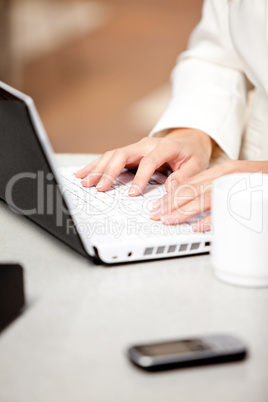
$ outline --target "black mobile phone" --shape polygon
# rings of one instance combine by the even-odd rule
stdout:
[[[8,325],[16,318],[20,315],[25,305],[24,285],[23,274],[23,268],[18,264],[0,264],[0,331],[4,329]]]
[[[146,370],[152,371],[203,365],[243,360],[247,353],[246,347],[235,337],[228,335],[215,335],[213,336],[206,336],[155,343],[146,344],[134,346],[128,349],[128,355],[131,361],[136,365]]]

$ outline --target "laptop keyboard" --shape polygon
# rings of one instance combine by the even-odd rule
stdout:
[[[156,172],[149,181],[141,195],[136,197],[132,197],[128,196],[128,191],[135,175],[128,171],[123,171],[117,178],[109,190],[105,192],[98,192],[95,187],[86,188],[81,185],[81,179],[77,179],[73,174],[79,168],[61,168],[60,171],[62,184],[61,189],[64,195],[68,198],[71,208],[71,213],[81,222],[88,223],[93,227],[95,222],[95,233],[98,237],[107,236],[114,238],[122,238],[123,236],[144,238],[168,235],[174,235],[181,225],[171,226],[164,225],[160,222],[150,220],[150,212],[152,208],[152,204],[166,193],[164,185],[166,178],[163,174]],[[183,224],[189,226],[190,221]]]

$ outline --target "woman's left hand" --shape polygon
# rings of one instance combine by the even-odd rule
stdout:
[[[169,225],[174,224],[180,224],[191,218],[210,210],[211,206],[211,199],[212,185],[214,180],[222,176],[234,173],[257,173],[268,173],[268,161],[247,161],[227,160],[222,163],[212,168],[206,170],[181,183],[173,190],[154,203],[151,215],[151,219],[156,220],[161,220],[163,224]],[[194,226],[194,230],[198,232],[204,232],[210,230],[211,222],[211,216],[209,215],[198,221]],[[176,179],[177,171],[172,174],[172,179]]]

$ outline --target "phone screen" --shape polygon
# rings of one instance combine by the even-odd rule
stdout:
[[[194,352],[206,350],[211,349],[206,345],[199,339],[195,339],[193,340],[189,340],[175,341],[163,343],[157,343],[149,345],[140,346],[136,348],[142,355],[147,356],[156,356],[174,354],[181,354]]]

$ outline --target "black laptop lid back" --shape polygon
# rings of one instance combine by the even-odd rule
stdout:
[[[0,88],[0,198],[6,202],[13,211],[26,216],[33,221],[84,256],[87,255],[75,228],[73,222],[59,189],[45,154],[41,146],[30,117],[26,104],[22,101]]]

